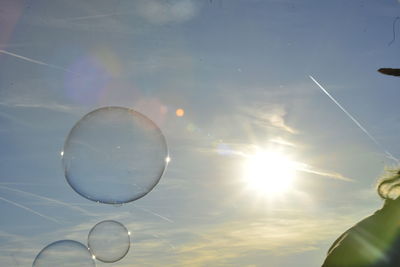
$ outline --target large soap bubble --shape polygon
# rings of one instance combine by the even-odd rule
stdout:
[[[124,225],[116,221],[111,220],[107,220],[99,223],[94,226],[89,233],[88,238],[88,246],[91,252],[95,257],[97,259],[103,262],[110,263],[115,262],[121,259],[128,253],[130,246],[130,233]]]
[[[94,267],[96,266],[91,254],[86,246],[76,241],[70,240],[61,240],[50,244],[40,251],[40,252],[36,257],[33,263],[32,267],[53,267],[57,266],[70,267]]]
[[[66,140],[62,154],[63,164],[66,179],[72,188],[83,197],[98,202],[110,204],[119,204],[133,201],[142,197],[152,190],[161,178],[169,159],[166,141],[161,131],[156,124],[142,114],[131,109],[120,107],[105,107],[90,112],[77,122],[70,132]]]

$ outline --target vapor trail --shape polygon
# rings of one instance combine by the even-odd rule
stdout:
[[[318,170],[306,164],[300,163],[298,163],[298,167],[296,168],[297,170],[309,173],[314,174],[325,177],[342,180],[348,182],[355,182],[353,179],[346,177],[338,173],[320,170]]]
[[[58,224],[62,224],[59,221],[53,218],[42,214],[31,209],[27,207],[10,200],[6,199],[2,197],[0,197],[0,200],[2,200],[8,203],[23,209],[28,211],[41,217],[49,220],[54,222]]]
[[[64,19],[62,20],[65,21],[75,21],[82,20],[95,19],[99,18],[110,17],[122,14],[130,14],[126,12],[125,13],[119,12],[115,12],[113,13],[101,14],[85,16],[76,17],[72,17]]]
[[[167,243],[171,249],[176,250],[176,247],[170,242],[166,239],[161,238],[156,234],[152,234],[152,236],[158,239]]]
[[[344,113],[362,130],[378,147],[384,151],[387,157],[397,162],[398,163],[400,163],[399,159],[395,157],[380,144],[363,126],[359,123],[357,119],[348,112],[331,94],[317,81],[310,75],[309,74],[309,78],[327,95]]]
[[[152,211],[142,207],[135,205],[133,206],[135,207],[142,210],[143,211],[144,211],[160,218],[171,223],[172,223],[175,222],[170,219],[166,217]]]
[[[68,203],[63,202],[55,199],[42,196],[32,193],[17,189],[12,188],[2,185],[0,185],[0,189],[1,188],[18,193],[25,195],[26,195],[51,202],[61,205],[80,212],[86,215],[91,216],[95,216],[95,215],[86,210],[79,207],[74,206]]]
[[[37,64],[46,66],[52,68],[64,71],[70,73],[72,73],[78,75],[80,74],[76,73],[75,73],[67,69],[56,65],[50,64],[37,60],[36,60],[23,56],[0,49],[0,53],[15,57],[29,62]]]

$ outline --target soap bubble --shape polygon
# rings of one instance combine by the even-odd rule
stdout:
[[[124,225],[116,221],[111,220],[107,220],[99,223],[94,226],[89,233],[88,238],[88,246],[91,252],[95,257],[97,259],[103,262],[110,263],[115,262],[121,259],[128,253],[130,246],[130,232],[126,229]]]
[[[57,266],[70,267],[94,267],[96,266],[92,256],[87,247],[80,243],[76,241],[70,240],[61,240],[50,244],[40,251],[40,252],[36,257],[33,263],[32,267],[53,267]]]
[[[159,181],[167,165],[168,151],[165,138],[156,124],[139,112],[123,107],[105,107],[90,112],[74,125],[67,138],[62,155],[63,165],[67,181],[76,192],[86,198],[98,202],[110,204],[120,204],[133,201],[142,197],[151,191]]]

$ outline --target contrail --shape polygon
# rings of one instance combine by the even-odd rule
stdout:
[[[342,180],[348,182],[355,182],[353,179],[346,177],[338,173],[320,170],[318,170],[306,164],[302,163],[298,163],[298,167],[296,167],[296,171],[297,170],[309,173],[314,174],[321,176]]]
[[[65,21],[75,21],[82,20],[95,19],[99,18],[110,17],[122,14],[130,14],[126,12],[115,12],[113,13],[101,14],[85,16],[76,17],[72,17],[64,19],[62,20]]]
[[[46,66],[52,68],[60,70],[77,75],[80,75],[67,69],[56,65],[50,64],[37,60],[36,60],[23,56],[0,49],[0,53],[15,57],[29,62],[37,64]]]
[[[166,217],[152,211],[142,207],[136,205],[132,205],[135,207],[142,210],[143,211],[144,211],[160,218],[171,223],[173,223],[175,222],[170,219]]]
[[[1,188],[18,193],[25,195],[26,195],[51,202],[61,205],[80,212],[86,215],[91,216],[96,216],[96,215],[91,213],[86,210],[79,207],[74,206],[68,203],[63,202],[55,199],[42,196],[32,193],[17,189],[12,188],[2,185],[0,185],[0,189]]]
[[[156,234],[152,234],[152,236],[162,241],[166,242],[169,246],[171,248],[174,250],[176,250],[176,247],[170,242],[166,239],[161,238]]]
[[[10,200],[6,199],[2,197],[0,197],[0,200],[2,200],[10,204],[14,205],[18,207],[26,210],[41,217],[49,220],[54,222],[58,224],[62,224],[59,221],[53,218],[42,214],[31,209],[27,207]]]
[[[327,95],[344,113],[362,130],[379,148],[383,150],[388,158],[400,163],[399,159],[395,157],[380,144],[358,121],[358,120],[347,111],[330,93],[318,82],[310,75],[309,74],[309,78]]]

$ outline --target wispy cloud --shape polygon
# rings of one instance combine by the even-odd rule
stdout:
[[[114,216],[107,215],[100,219],[114,219],[127,222],[125,226],[132,232],[132,241],[134,245],[129,252],[125,259],[117,264],[122,267],[143,266],[203,266],[234,265],[247,266],[243,263],[250,261],[257,266],[266,261],[274,258],[317,249],[328,240],[332,240],[357,220],[358,215],[338,216],[326,213],[315,215],[299,210],[295,211],[289,210],[275,213],[270,216],[244,216],[240,218],[232,218],[227,222],[216,222],[212,224],[196,224],[186,225],[168,224],[152,221],[143,221],[139,216],[133,221],[130,212],[120,212]],[[84,242],[90,229],[98,222],[99,218],[90,218],[78,224],[31,238],[0,232],[0,237],[5,237],[9,241],[1,246],[0,258],[7,262],[12,261],[11,253],[18,252],[18,261],[25,262],[32,262],[36,253],[44,246],[43,242],[52,242],[62,239],[70,239]]]
[[[24,195],[32,197],[38,199],[44,200],[47,202],[66,207],[84,214],[84,215],[91,216],[96,216],[96,215],[84,209],[74,205],[55,199],[28,192],[21,190],[13,188],[7,187],[9,186],[0,185],[0,188],[4,189]]]
[[[30,16],[26,18],[27,22],[31,25],[34,25],[45,28],[58,29],[64,29],[82,32],[101,32],[114,33],[128,35],[142,31],[126,23],[122,23],[114,17],[115,13],[106,13],[104,14],[98,14],[85,16],[65,18],[44,17]]]
[[[0,53],[3,54],[11,56],[28,62],[40,65],[46,66],[50,68],[56,69],[67,72],[72,73],[76,75],[80,75],[77,73],[75,73],[65,68],[55,65],[51,64],[41,61],[37,60],[24,56],[20,55],[4,50],[0,50]]]
[[[156,239],[142,237],[135,242],[135,250],[130,252],[126,261],[121,263],[121,267],[136,266],[157,266],[161,265],[173,267],[178,266],[247,266],[248,261],[260,267],[265,261],[306,251],[317,250],[327,240],[332,240],[357,220],[352,216],[321,217],[311,216],[301,212],[281,217],[266,217],[250,218],[246,217],[228,222],[206,225],[193,225],[177,229],[164,229],[161,234],[154,234],[155,229],[140,229]],[[152,258],[151,255],[158,255]]]
[[[194,17],[197,13],[199,8],[196,1],[190,0],[180,0],[168,1],[168,2],[160,0],[140,0],[142,1],[137,1],[136,6],[138,14],[151,23],[163,25],[162,24],[182,22],[186,21]]]
[[[270,106],[266,106],[255,108],[243,108],[242,111],[244,115],[252,119],[254,122],[256,124],[263,127],[273,127],[288,133],[292,134],[296,134],[298,131],[288,125],[285,120],[287,113],[284,107],[280,105],[274,105]]]
[[[317,175],[329,178],[342,180],[348,182],[355,182],[355,180],[350,178],[346,177],[339,173],[325,170],[321,170],[309,165],[302,163],[297,163],[297,170],[300,171]]]
[[[52,217],[45,215],[34,210],[30,208],[16,202],[11,200],[5,199],[7,198],[0,197],[0,201],[1,200],[8,203],[13,205],[17,207],[25,210],[38,216],[56,223],[59,224],[61,224],[62,223],[58,220]]]
[[[141,206],[134,205],[134,207],[144,211],[145,212],[146,212],[162,219],[168,222],[173,223],[174,221],[160,214],[148,209]]]
[[[0,106],[12,107],[23,108],[33,108],[46,109],[54,111],[61,112],[77,114],[82,114],[82,108],[76,106],[59,104],[57,103],[33,103],[33,99],[32,101],[31,99],[32,103],[28,102],[24,102],[24,101],[25,100],[21,99],[20,100],[16,98],[17,99],[10,99],[7,101],[0,102]],[[7,116],[7,114],[3,113],[3,116]]]
[[[68,29],[76,31],[106,32],[131,35],[142,32],[147,27],[143,24],[141,28],[133,27],[140,18],[150,25],[162,25],[172,23],[181,23],[189,20],[196,16],[200,10],[200,6],[199,1],[191,0],[175,0],[171,1],[153,0],[140,0],[138,1],[120,1],[116,3],[114,7],[107,11],[99,12],[93,11],[92,7],[82,2],[77,7],[80,11],[84,10],[87,15],[73,16],[69,17],[33,16],[27,16],[26,21],[31,25],[35,25],[48,28],[53,28]],[[131,18],[127,21],[125,17]]]
[[[295,147],[299,147],[297,146],[299,145],[292,142],[288,141],[281,137],[275,137],[277,138],[272,138],[268,141],[271,143],[295,148]]]
[[[260,150],[260,146],[253,144],[237,144],[225,143],[226,147],[224,147],[222,152],[219,151],[218,148],[207,148],[199,149],[199,151],[206,153],[213,153],[217,152],[220,154],[235,156],[241,158],[246,158],[250,157],[255,153],[254,151]],[[355,182],[355,180],[345,176],[337,172],[332,171],[328,170],[324,170],[306,163],[295,160],[293,160],[292,164],[293,168],[297,171],[309,173],[328,178],[341,180],[348,182]],[[293,148],[297,148],[299,145],[289,142],[282,138],[279,137],[268,140],[271,144],[277,145],[284,148],[288,147]]]
[[[198,238],[192,242],[181,246],[178,250],[178,254],[181,255],[183,266],[189,265],[196,266],[214,265],[217,263],[229,264],[235,262],[240,262],[241,259],[254,256],[254,251],[261,252],[265,255],[269,254],[280,255],[290,254],[315,249],[319,243],[336,235],[342,230],[344,224],[351,223],[351,218],[325,219],[308,217],[299,219],[293,218],[269,218],[254,220],[242,220],[235,222],[231,222],[199,232]]]
[[[54,113],[55,112],[60,116],[66,114],[77,116],[84,114],[85,110],[81,107],[65,105],[56,103],[47,102],[43,99],[39,99],[35,97],[30,98],[32,99],[16,96],[11,95],[3,97],[3,101],[0,101],[0,116],[13,124],[16,124],[25,128],[39,129],[46,129],[50,128],[54,129],[55,124],[50,124],[49,121],[39,121],[32,120],[30,116],[36,113],[31,113],[34,110],[40,111],[41,110],[47,110]],[[9,131],[11,128],[4,128],[0,131]],[[24,110],[25,108],[27,112],[23,113],[18,112],[18,110]]]
[[[100,19],[115,16],[125,14],[130,14],[127,12],[114,12],[110,13],[100,14],[84,16],[72,17],[66,18],[62,20],[66,21],[74,21],[85,20]]]

